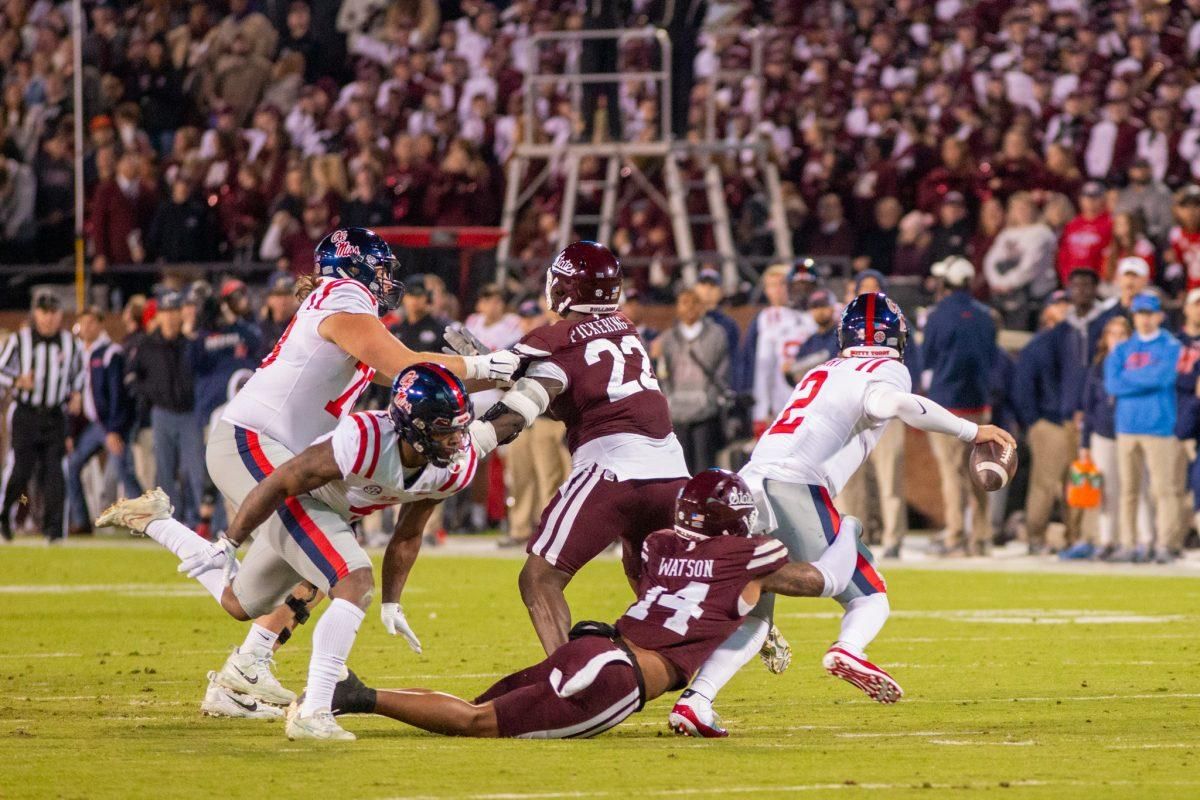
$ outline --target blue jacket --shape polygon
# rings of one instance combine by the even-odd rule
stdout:
[[[1015,431],[1019,420],[1013,400],[1013,385],[1016,367],[1016,361],[1006,352],[998,347],[990,376],[990,391],[991,419],[992,423],[1011,433]]]
[[[121,346],[104,337],[95,343],[88,357],[85,390],[89,394],[84,398],[85,412],[90,411],[89,405],[94,407],[98,424],[102,425],[107,433],[127,434],[134,420],[134,402],[124,381],[126,358]]]
[[[1176,436],[1182,439],[1196,438],[1200,432],[1200,398],[1196,394],[1196,388],[1200,378],[1200,336],[1190,336],[1181,330],[1176,335],[1181,344],[1181,353],[1177,368],[1176,388],[1177,392],[1177,417],[1175,429]]]
[[[243,321],[237,321],[231,324],[222,324],[211,330],[202,331],[191,344],[191,357],[195,378],[195,410],[201,425],[206,425],[214,409],[229,400],[229,382],[234,373],[243,369],[254,370],[258,364],[254,357],[259,350],[260,331],[256,325]]]
[[[1081,432],[1081,446],[1090,448],[1092,434],[1110,439],[1115,438],[1115,399],[1105,390],[1104,363],[1090,365],[1085,377],[1081,398],[1083,417]]]
[[[810,356],[814,356],[824,353],[828,354],[825,361],[839,354],[838,345],[838,326],[834,325],[828,331],[815,333],[801,345],[797,352],[795,360],[801,361]]]
[[[1060,323],[1060,357],[1064,390],[1062,394],[1064,419],[1070,419],[1076,411],[1082,410],[1082,393],[1089,370],[1095,357],[1097,347],[1105,325],[1112,317],[1122,313],[1115,299],[1104,303],[1097,303],[1089,314],[1081,317],[1073,308],[1069,313],[1067,319]]]
[[[731,378],[732,388],[738,392],[749,392],[753,390],[757,346],[759,314],[756,314],[752,320],[741,343],[740,356],[734,359],[732,363]]]
[[[707,312],[707,318],[722,328],[726,335],[728,342],[728,351],[731,359],[736,359],[739,351],[738,347],[740,336],[740,328],[732,318],[719,308],[715,308]]]
[[[921,353],[924,371],[930,378],[927,393],[928,397],[950,410],[965,411],[983,410],[989,403],[989,378],[996,351],[995,327],[987,307],[976,301],[963,289],[949,294],[933,307],[926,322]]]
[[[1176,369],[1181,349],[1179,341],[1169,333],[1160,330],[1152,339],[1144,340],[1137,335],[1117,346],[1105,360],[1105,388],[1116,400],[1116,430],[1118,434],[1134,434],[1164,436],[1174,436],[1176,417]]]
[[[1057,424],[1064,422],[1062,395],[1063,391],[1062,372],[1059,357],[1062,330],[1057,327],[1041,331],[1033,336],[1019,354],[1016,365],[1011,396],[1020,424],[1027,430],[1040,419]]]

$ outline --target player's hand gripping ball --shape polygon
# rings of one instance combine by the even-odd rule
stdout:
[[[970,459],[970,472],[973,483],[978,487],[989,492],[997,491],[1007,485],[1016,473],[1018,461],[1015,447],[991,441],[975,445],[972,449]]]

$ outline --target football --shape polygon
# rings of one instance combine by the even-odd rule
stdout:
[[[1002,445],[996,442],[986,442],[973,447],[970,460],[971,480],[980,488],[989,492],[995,491],[1007,485],[1016,473],[1018,462],[1015,448]]]

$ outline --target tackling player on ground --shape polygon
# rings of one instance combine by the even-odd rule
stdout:
[[[785,544],[792,560],[816,559],[834,540],[840,521],[832,500],[868,456],[892,419],[928,432],[955,436],[966,442],[995,442],[1015,447],[1011,435],[992,425],[979,425],[957,417],[930,400],[911,393],[911,377],[902,360],[909,328],[900,307],[880,292],[859,295],[846,307],[839,329],[840,356],[810,370],[795,388],[788,404],[760,438],[747,465],[740,472],[756,495],[767,531]],[[888,673],[867,660],[865,650],[886,622],[890,610],[885,582],[874,566],[870,550],[860,541],[856,569],[849,586],[835,596],[845,609],[838,638],[822,659],[826,671],[853,684],[881,703],[895,702],[904,692]],[[767,592],[740,628],[708,660],[670,714],[670,725],[679,733],[711,737],[727,735],[711,705],[719,691],[737,671],[759,651],[772,623],[774,598]]]
[[[334,699],[335,713],[375,713],[436,733],[471,737],[586,738],[610,729],[660,695],[684,685],[700,663],[735,629],[764,591],[802,597],[833,596],[845,587],[853,570],[860,524],[847,516],[837,537],[815,563],[789,563],[785,546],[773,538],[751,535],[757,509],[747,484],[735,474],[713,468],[688,481],[676,503],[674,527],[647,535],[641,549],[642,570],[637,589],[638,599],[614,625],[581,621],[571,632],[571,638],[540,663],[504,678],[472,702],[424,688],[393,691],[369,689],[353,674],[338,684]]]
[[[397,603],[421,544],[421,533],[431,511],[440,502],[469,485],[481,456],[468,435],[472,407],[461,382],[441,365],[423,364],[402,370],[395,383],[395,393],[387,412],[355,412],[296,456],[277,465],[251,457],[258,482],[247,495],[225,536],[217,544],[194,548],[180,547],[198,538],[189,528],[170,518],[172,508],[160,488],[110,507],[97,521],[97,525],[122,525],[155,539],[181,557],[180,571],[198,579],[232,617],[246,621],[281,605],[301,580],[330,596],[331,604],[316,625],[304,701],[289,708],[286,731],[289,738],[354,739],[330,715],[330,701],[373,593],[371,560],[358,544],[350,523],[376,510],[393,505],[403,505],[383,565],[383,622],[393,634],[398,629],[418,653],[421,647]],[[266,706],[252,708],[252,697],[235,694],[230,697],[254,716],[274,716]],[[257,528],[258,532],[239,567],[235,552]]]
[[[546,294],[550,309],[559,319],[528,334],[513,350],[532,362],[522,377],[471,429],[485,453],[513,438],[545,411],[567,425],[567,443],[573,458],[573,470],[544,511],[528,546],[529,555],[519,578],[520,591],[545,652],[551,653],[566,642],[572,618],[563,592],[575,573],[615,541],[623,541],[625,572],[635,587],[640,565],[641,542],[649,533],[671,525],[674,502],[688,475],[682,449],[673,432],[665,396],[661,393],[648,356],[633,324],[617,311],[622,275],[618,260],[605,246],[584,240],[564,248],[547,271]]]

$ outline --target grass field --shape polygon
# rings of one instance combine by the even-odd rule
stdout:
[[[898,706],[882,707],[820,671],[818,659],[836,630],[836,606],[825,600],[781,601],[779,623],[794,646],[794,666],[782,676],[770,676],[755,662],[732,682],[719,705],[734,736],[715,742],[675,738],[664,730],[670,699],[662,698],[609,734],[587,742],[445,740],[382,719],[348,718],[345,724],[361,738],[347,745],[289,743],[277,722],[207,720],[197,710],[207,669],[216,668],[244,632],[192,584],[174,573],[174,559],[151,545],[122,547],[8,548],[0,551],[0,798],[254,797],[377,798],[443,797],[535,798],[755,796],[922,797],[976,795],[1049,798],[1200,797],[1200,581],[1190,578],[999,574],[894,568],[887,573],[895,614],[870,655],[893,670],[908,694]],[[404,604],[426,650],[421,657],[385,633],[371,609],[350,662],[368,681],[381,686],[428,686],[471,696],[495,677],[537,660],[540,654],[515,588],[517,560],[427,556],[419,562]],[[586,569],[569,592],[576,613],[611,620],[629,600],[615,561]],[[309,651],[311,622],[281,654],[278,671],[285,684],[300,690]]]

